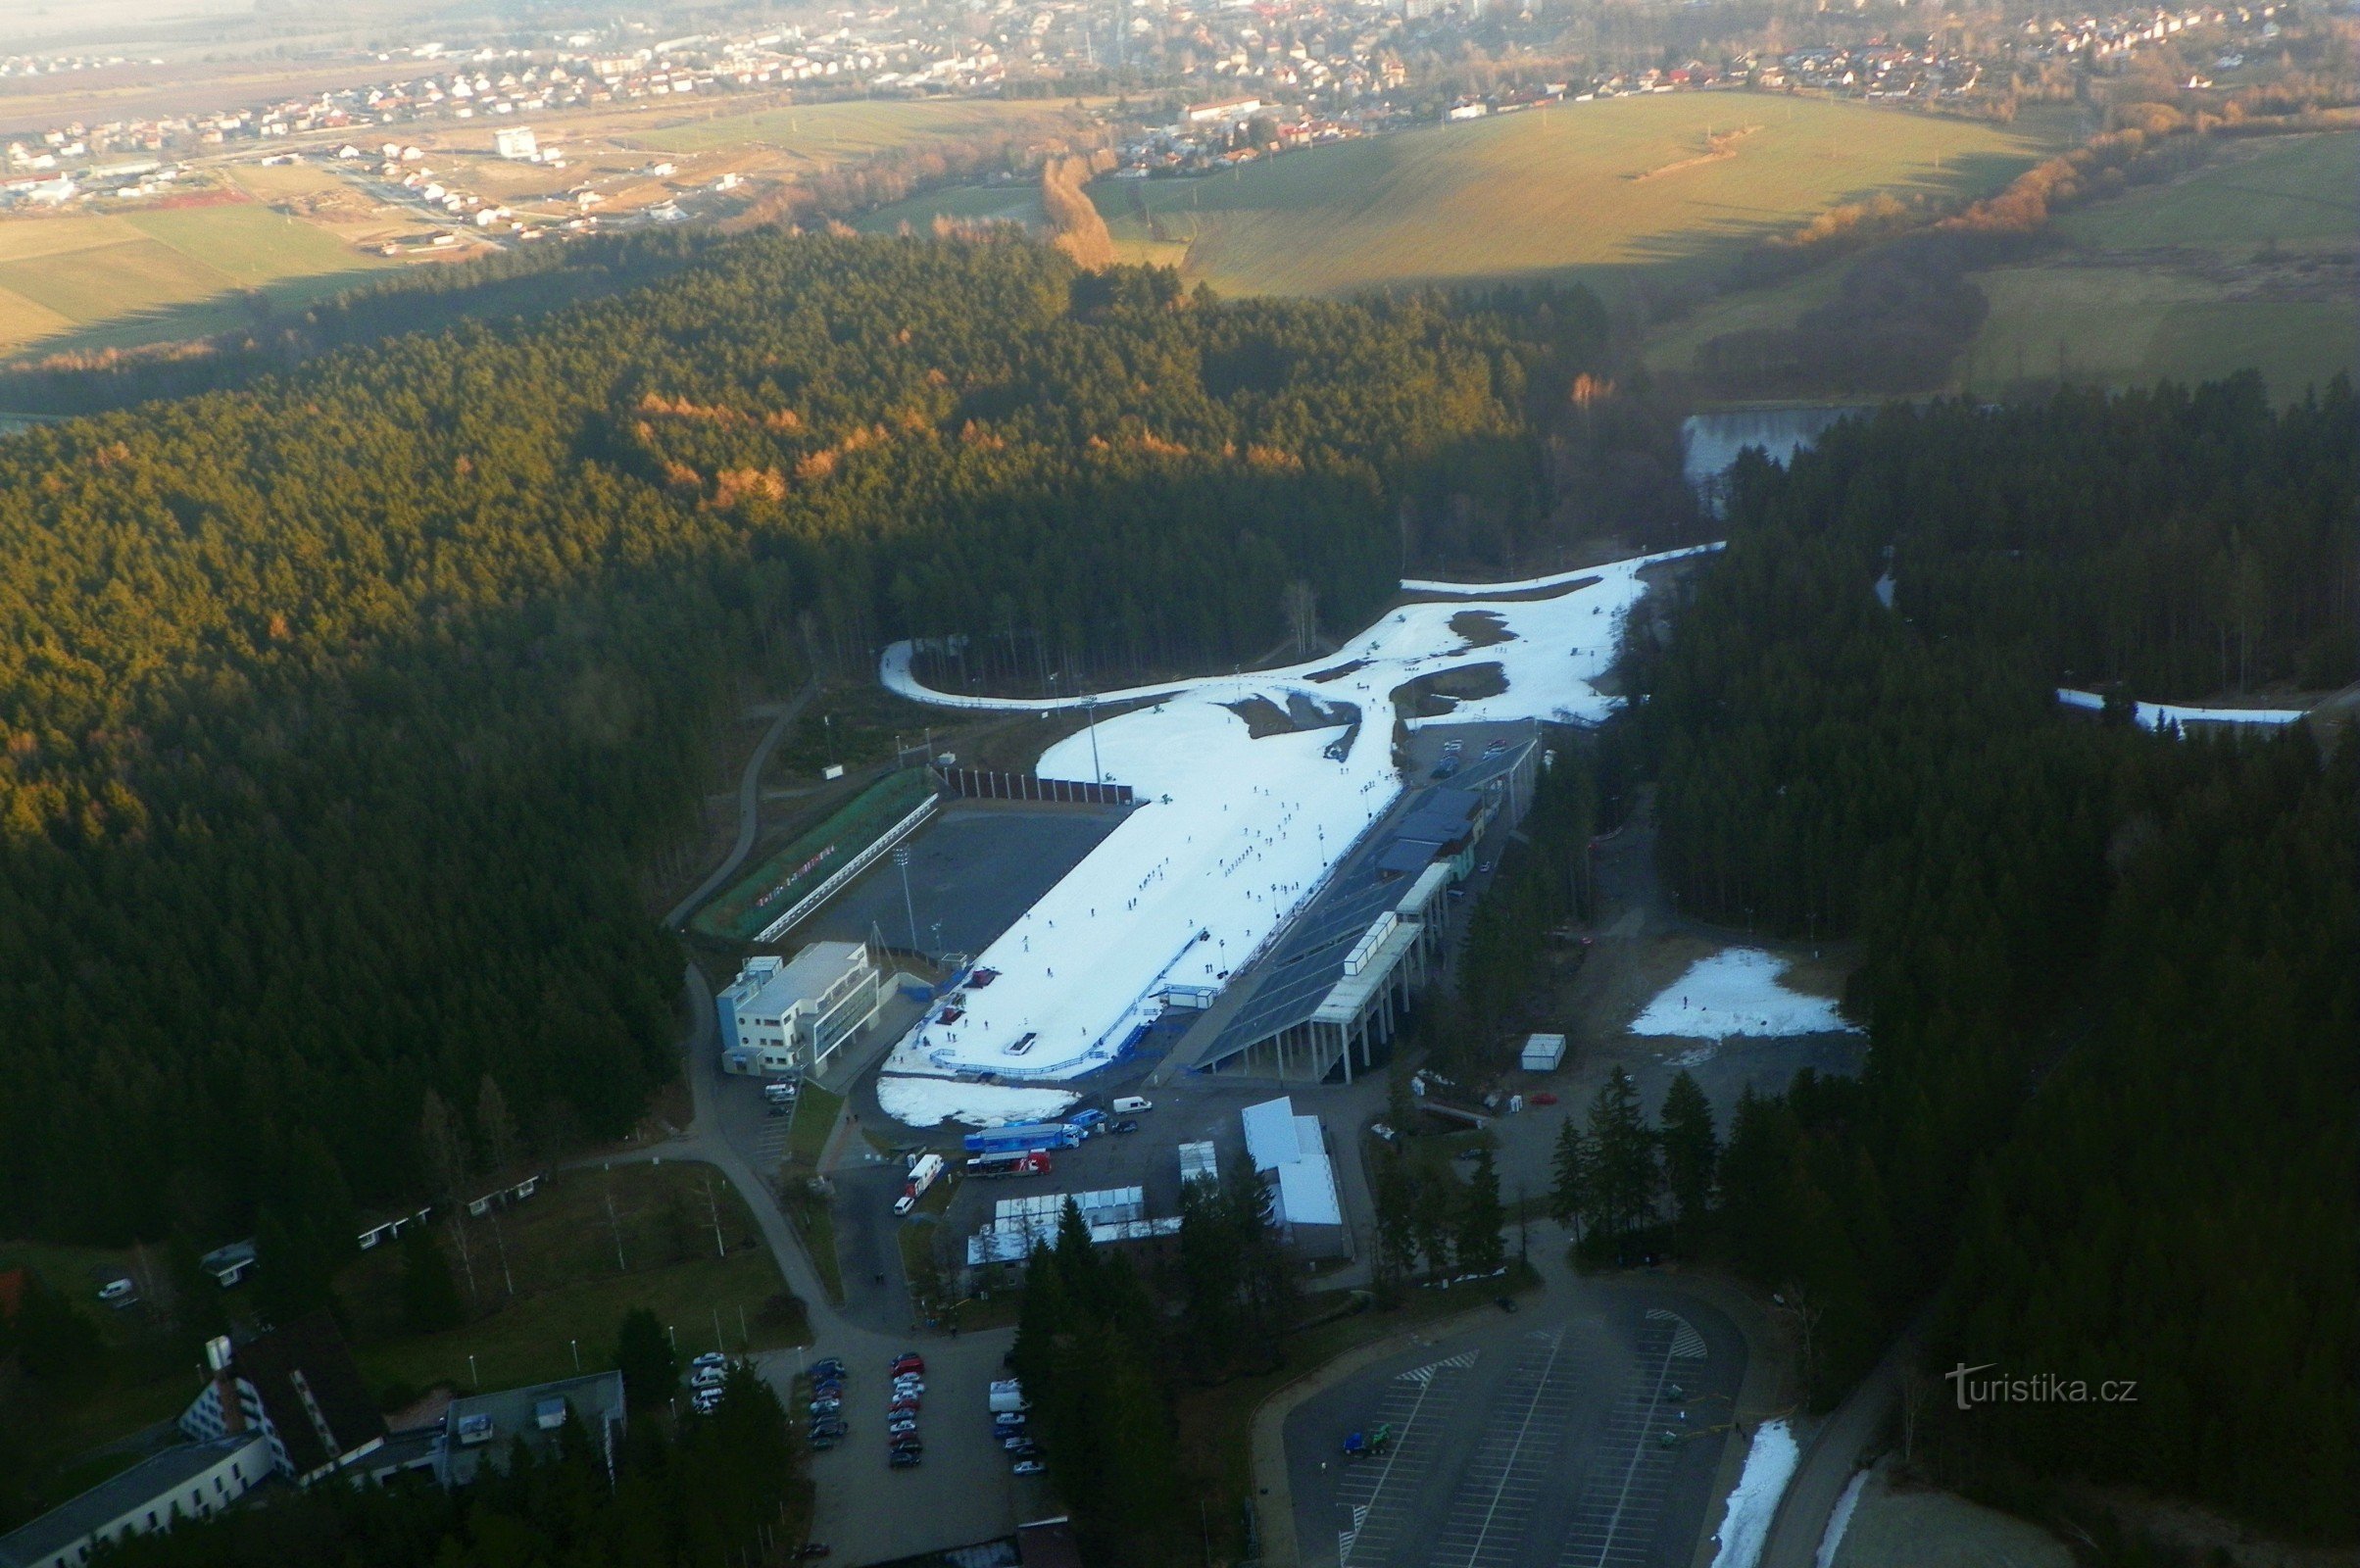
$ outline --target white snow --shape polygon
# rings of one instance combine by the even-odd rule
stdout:
[[[2142,728],[2159,729],[2166,723],[2181,725],[2190,722],[2214,722],[2282,725],[2305,718],[2308,709],[2222,709],[2139,702],[2135,705],[2135,720]],[[2103,710],[2104,699],[2101,694],[2067,688],[2057,688],[2057,700],[2068,707],[2094,711]]]
[[[1785,1420],[1765,1422],[1755,1433],[1740,1478],[1729,1498],[1724,1518],[1715,1540],[1719,1543],[1712,1568],[1755,1568],[1780,1500],[1798,1461],[1798,1448]]]
[[[1062,1090],[964,1083],[944,1077],[889,1074],[880,1074],[877,1085],[880,1106],[887,1114],[908,1125],[920,1128],[954,1120],[980,1128],[1056,1118],[1080,1097]]]
[[[1863,1469],[1854,1473],[1837,1500],[1816,1554],[1815,1568],[1832,1568],[1843,1540],[1872,1471]]]
[[[1598,721],[1615,706],[1592,684],[1611,663],[1624,615],[1646,591],[1638,572],[1682,551],[1512,583],[1416,586],[1466,597],[1410,605],[1387,615],[1331,657],[1279,669],[1037,701],[939,694],[916,681],[910,643],[890,647],[880,666],[883,684],[906,698],[959,708],[1048,711],[1093,702],[1161,701],[1095,724],[1096,769],[1089,730],[1063,739],[1040,759],[1040,776],[1127,783],[1142,804],[975,961],[999,978],[965,990],[962,1018],[946,1026],[931,1012],[896,1047],[886,1066],[897,1075],[986,1071],[1000,1078],[1069,1079],[1110,1061],[1138,1027],[1155,1017],[1168,986],[1219,987],[1253,960],[1404,788],[1391,760],[1394,690],[1410,679],[1485,664],[1500,666],[1506,690],[1460,706],[1441,723],[1547,717]],[[1307,701],[1334,718],[1332,726],[1254,738],[1231,706],[1258,697],[1283,710]],[[1506,639],[1478,648],[1450,624],[1470,610],[1496,614]],[[1547,598],[1517,601],[1497,596],[1563,585],[1597,579]],[[964,1104],[971,1085],[947,1086],[929,1104]]]
[[[1855,1032],[1828,999],[1789,990],[1780,980],[1790,962],[1759,949],[1732,948],[1696,961],[1681,977],[1663,989],[1628,1027],[1633,1034],[1717,1039],[1735,1036],[1785,1036],[1833,1032]]]

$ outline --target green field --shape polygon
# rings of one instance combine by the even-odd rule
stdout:
[[[2028,376],[2120,383],[2160,378],[2196,381],[2247,368],[2259,369],[2279,396],[2293,397],[2343,369],[2360,375],[2360,277],[2353,265],[2360,242],[2360,133],[2341,132],[2226,144],[2206,167],[2190,176],[2065,215],[2054,225],[2069,248],[2038,265],[1995,270],[1977,277],[1991,303],[1991,315],[1961,368],[1962,385],[1975,392],[1996,391]]]
[[[1967,196],[1991,191],[2065,143],[2063,119],[2031,117],[2007,128],[1861,106],[1738,93],[1662,95],[1568,105],[1456,125],[1426,127],[1290,154],[1204,179],[1099,182],[1092,193],[1131,257],[1170,263],[1227,292],[1321,295],[1413,283],[1577,276],[1611,295],[1639,276],[1675,276],[1719,265],[1745,246],[1796,227],[1827,208],[1881,192]]]
[[[13,220],[0,223],[0,353],[119,347],[225,330],[255,319],[246,291],[260,291],[273,309],[292,309],[360,281],[365,273],[393,264],[355,249],[320,227],[263,206],[242,204]]]
[[[881,208],[855,220],[854,227],[867,233],[895,233],[906,223],[918,233],[927,233],[938,215],[971,222],[1006,221],[1036,227],[1047,222],[1037,180],[1019,179],[1006,184],[957,187],[915,197]]]
[[[2360,134],[2347,132],[2264,138],[2223,144],[2212,163],[2187,178],[2065,215],[2054,222],[2057,232],[2075,245],[2111,249],[2195,246],[2243,250],[2272,241],[2286,245],[2312,241],[2338,243],[2347,249],[2360,234]]]
[[[926,141],[998,136],[1033,128],[1048,134],[1068,122],[1071,101],[949,98],[918,101],[859,101],[786,107],[750,114],[729,115],[631,135],[631,144],[682,155],[758,144],[788,152],[816,167],[844,163]]]
[[[2062,246],[2033,263],[1991,270],[1975,275],[1991,303],[1990,318],[1955,369],[1954,388],[1991,396],[2023,382],[2057,378],[2121,385],[2165,377],[2193,382],[2252,368],[2288,398],[2345,368],[2360,374],[2360,306],[2355,306],[2355,246],[2360,243],[2360,133],[2335,133],[2219,142],[2208,164],[2191,175],[2061,215],[2053,224]],[[1647,361],[1657,371],[1686,371],[1701,344],[1722,332],[1792,325],[1802,313],[1834,296],[1844,268],[1838,262],[1777,286],[1728,296],[1659,329],[1647,343]]]

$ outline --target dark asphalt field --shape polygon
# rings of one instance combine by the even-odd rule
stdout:
[[[1601,1309],[1551,1308],[1545,1297],[1482,1329],[1379,1364],[1303,1403],[1286,1421],[1286,1448],[1303,1564],[1316,1568],[1689,1568],[1746,1357],[1743,1338],[1724,1317],[1691,1298],[1642,1291],[1618,1294]],[[1372,1431],[1383,1421],[1395,1429],[1390,1453],[1349,1462],[1340,1451],[1347,1433]]]
[[[908,906],[905,903],[901,874],[889,854],[794,934],[797,942],[867,939],[874,928],[890,948],[914,948],[932,956],[946,951],[977,955],[1054,886],[1124,818],[1123,808],[994,802],[952,803],[902,846],[910,853]],[[913,945],[910,913],[917,923]]]

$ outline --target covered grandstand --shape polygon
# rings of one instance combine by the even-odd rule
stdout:
[[[1344,864],[1328,887],[1280,938],[1240,989],[1243,999],[1193,1058],[1196,1070],[1315,1082],[1340,1074],[1345,1083],[1373,1062],[1376,1049],[1390,1040],[1415,992],[1439,975],[1447,956],[1448,889],[1474,867],[1475,846],[1496,819],[1520,820],[1540,765],[1541,744],[1530,738],[1477,763],[1450,786],[1420,791]]]

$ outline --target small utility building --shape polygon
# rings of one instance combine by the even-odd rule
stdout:
[[[1346,1245],[1341,1204],[1319,1116],[1296,1114],[1289,1097],[1246,1106],[1241,1113],[1249,1156],[1256,1172],[1273,1183],[1276,1199],[1273,1220],[1289,1240],[1305,1252],[1322,1253],[1342,1250]]]
[[[771,956],[752,956],[717,1000],[723,1068],[730,1073],[769,1076],[810,1075],[821,1071],[836,1049],[873,1019],[881,1003],[880,973],[864,943],[821,942],[807,947],[790,962]]]

